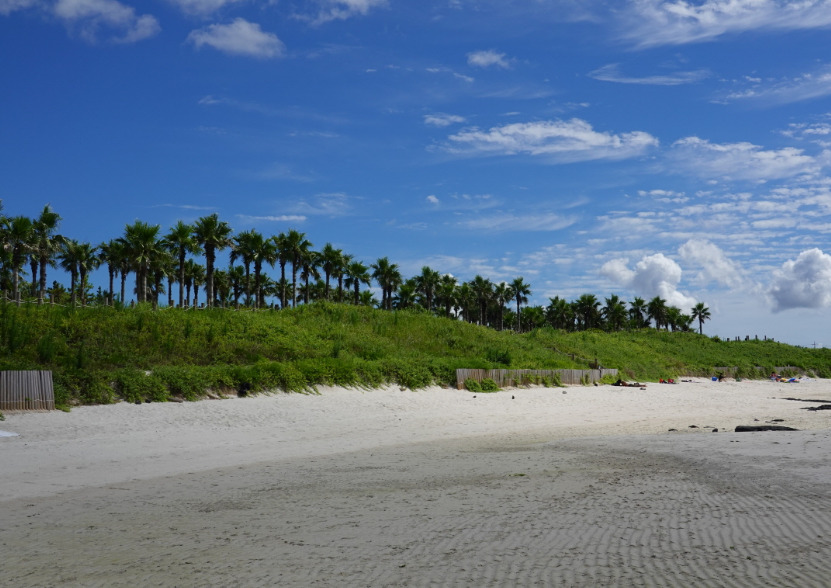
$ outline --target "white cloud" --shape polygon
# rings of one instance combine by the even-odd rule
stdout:
[[[341,216],[348,214],[352,208],[348,202],[349,198],[345,193],[323,193],[317,195],[309,201],[304,200],[291,207],[292,212],[309,215],[324,215],[332,217]]]
[[[461,116],[441,113],[424,115],[424,120],[425,124],[441,127],[445,127],[453,124],[466,122],[465,118]]]
[[[604,159],[623,159],[641,155],[649,148],[658,145],[659,141],[648,133],[637,131],[618,135],[594,130],[588,122],[577,118],[566,121],[559,120],[509,124],[484,131],[474,127],[449,136],[451,143],[444,146],[447,151],[461,154],[504,155],[526,154],[545,157],[553,162],[568,162]]]
[[[787,261],[778,269],[773,272],[773,278],[768,293],[773,303],[774,312],[797,308],[810,308],[814,309],[831,306],[831,256],[815,248],[800,253],[796,259]]]
[[[690,239],[680,247],[678,251],[681,258],[685,263],[698,266],[702,268],[696,279],[703,284],[714,282],[730,288],[739,288],[745,285],[746,280],[742,268],[735,262],[727,257],[723,250],[707,240],[699,239]]]
[[[233,22],[227,25],[213,24],[199,30],[192,31],[188,37],[188,41],[192,42],[197,49],[206,45],[229,54],[240,55],[262,58],[271,58],[280,57],[284,54],[285,46],[274,34],[262,31],[259,24],[249,22],[242,18],[236,18]]]
[[[709,178],[721,178],[737,180],[763,181],[816,173],[821,169],[823,163],[816,158],[804,154],[803,150],[792,148],[785,148],[778,150],[764,150],[759,146],[747,142],[727,144],[717,144],[695,137],[688,137],[675,142],[669,157],[677,169],[685,171]],[[824,153],[822,160],[827,159]]]
[[[769,105],[793,103],[827,96],[831,94],[831,68],[826,66],[815,72],[803,74],[794,78],[769,84],[760,84],[761,80],[757,79],[748,79],[753,83],[753,87],[743,90],[734,91],[726,95],[725,100],[730,101],[747,100]]]
[[[321,0],[322,7],[315,18],[301,17],[305,20],[310,20],[312,25],[317,25],[336,20],[344,20],[357,15],[366,15],[371,9],[388,5],[386,0]]]
[[[511,65],[509,60],[504,53],[499,53],[494,50],[486,50],[468,53],[467,58],[468,64],[477,67],[485,68],[493,66],[505,69],[510,69]]]
[[[271,215],[257,216],[237,214],[236,216],[245,222],[254,222],[258,221],[275,222],[303,222],[308,219],[306,216],[298,215]]]
[[[666,300],[668,305],[676,306],[687,312],[696,303],[695,299],[684,294],[677,289],[681,279],[682,271],[680,266],[674,261],[659,253],[651,256],[645,256],[635,265],[634,269],[628,268],[628,259],[614,259],[604,264],[600,269],[600,274],[621,286],[645,298],[651,298],[658,296]]]
[[[137,15],[134,9],[115,0],[59,0],[52,6],[52,12],[68,26],[70,30],[88,42],[96,43],[103,31],[107,31],[109,41],[117,43],[132,43],[155,35],[161,30],[158,21],[151,15]]]
[[[457,78],[469,83],[473,83],[475,80],[475,78],[454,72],[453,75]]]
[[[459,222],[458,226],[473,230],[508,231],[551,231],[563,229],[574,224],[576,220],[571,217],[565,217],[551,213],[524,215],[515,215],[508,213],[500,213],[486,217]]]
[[[34,6],[38,4],[39,0],[0,0],[0,15],[8,15],[13,12],[19,10],[23,10]]]
[[[206,15],[215,12],[227,4],[243,1],[244,0],[169,0],[176,5],[184,12],[188,14],[199,15]]]
[[[708,77],[711,74],[706,70],[702,69],[698,70],[677,72],[667,75],[661,75],[642,77],[631,77],[625,76],[620,73],[618,64],[609,64],[589,73],[588,76],[598,80],[628,84],[654,85],[671,86],[693,83],[700,81]]]
[[[425,198],[427,202],[433,204],[439,204],[440,200],[434,195],[429,195]]]
[[[757,30],[792,30],[822,28],[831,25],[831,2],[825,0],[705,0],[694,3],[683,0],[632,0],[619,16],[625,28],[623,35],[633,40],[641,47],[660,45],[675,45],[712,40],[722,35]]]

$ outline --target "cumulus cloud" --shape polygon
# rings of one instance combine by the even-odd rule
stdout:
[[[714,244],[707,240],[699,239],[691,239],[679,247],[678,251],[681,258],[686,264],[697,266],[701,269],[696,279],[703,284],[714,282],[729,288],[739,288],[745,285],[744,271],[737,263],[727,257],[724,251]]]
[[[639,77],[626,76],[620,73],[618,64],[609,64],[589,73],[588,76],[601,81],[629,84],[673,86],[698,82],[706,78],[710,75],[708,71],[704,69],[689,71],[676,72],[666,75]]]
[[[792,30],[822,28],[831,25],[831,2],[823,0],[705,0],[694,3],[683,0],[633,0],[619,13],[624,27],[623,36],[631,39],[640,47],[663,45],[675,45],[712,40],[722,35],[758,30]]]
[[[499,53],[494,50],[487,50],[468,53],[467,58],[468,64],[474,66],[483,68],[492,67],[496,67],[506,69],[510,69],[511,65],[509,60],[504,53]]]
[[[718,144],[696,137],[687,137],[674,143],[669,158],[677,169],[708,178],[721,178],[735,180],[763,181],[816,173],[821,169],[823,162],[814,157],[804,154],[804,150],[793,148],[785,148],[778,150],[765,150],[761,147],[747,142],[727,144]]]
[[[510,124],[492,128],[486,131],[472,127],[449,137],[450,143],[444,148],[452,153],[487,155],[506,155],[525,154],[544,157],[556,163],[605,159],[624,159],[641,155],[648,149],[659,144],[656,138],[647,133],[638,131],[620,134],[595,131],[588,122],[577,118],[566,121],[560,120]]]
[[[118,43],[132,43],[155,35],[161,30],[158,21],[151,15],[137,15],[134,9],[115,0],[58,0],[52,7],[53,14],[63,21],[71,31],[90,43],[96,43],[104,34],[108,41]]]
[[[465,118],[461,116],[441,113],[435,113],[433,114],[424,115],[424,123],[430,125],[440,127],[445,127],[453,124],[466,122]]]
[[[195,15],[206,15],[214,12],[226,5],[244,0],[169,0],[179,7],[184,13]]]
[[[284,54],[285,46],[274,34],[262,31],[259,24],[252,23],[242,18],[236,18],[232,23],[225,25],[214,24],[190,33],[187,40],[192,43],[197,49],[208,46],[229,54],[263,58],[271,58],[280,57]]]
[[[768,293],[773,303],[774,312],[797,308],[821,308],[831,306],[831,256],[816,248],[801,252],[796,259],[786,261],[781,268],[773,272],[773,278]]]
[[[356,15],[366,15],[372,8],[387,6],[387,0],[323,0],[319,3],[323,5],[317,15],[313,18],[301,17],[305,20],[309,20],[313,25],[317,25],[336,20],[344,20]]]
[[[19,10],[23,10],[34,6],[38,4],[38,0],[0,0],[0,15],[8,15],[13,12]]]
[[[429,195],[426,197],[426,201],[431,204],[436,204],[436,205],[440,203],[440,200],[434,195]]]
[[[614,259],[604,264],[600,269],[600,274],[615,283],[645,298],[651,298],[658,296],[666,300],[668,305],[676,306],[687,312],[696,303],[695,299],[686,295],[677,289],[681,279],[682,271],[680,266],[674,261],[660,253],[650,256],[645,256],[630,270],[627,259]]]

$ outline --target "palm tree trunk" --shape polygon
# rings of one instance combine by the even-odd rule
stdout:
[[[325,271],[325,299],[328,301],[330,298],[330,273],[327,271]]]
[[[126,287],[126,281],[128,272],[127,272],[125,267],[122,267],[121,274],[120,300],[121,303],[124,304]]]
[[[174,279],[172,275],[168,275],[168,304],[171,309],[174,305],[173,293],[173,287]]]
[[[296,285],[297,263],[297,259],[295,259],[292,265],[292,308],[296,308]]]
[[[354,305],[358,305],[359,303],[360,287],[360,282],[356,279],[355,283],[354,300]]]
[[[80,292],[81,304],[82,308],[86,306],[86,288],[85,290],[86,282],[86,275],[87,273],[85,268],[81,266],[80,273]]]
[[[77,275],[77,271],[73,268],[71,272],[71,306],[74,308],[76,305],[77,296],[76,283]]]
[[[254,263],[255,279],[255,305],[258,309],[261,305],[261,281],[262,263],[263,262],[259,261]]]
[[[178,303],[180,307],[183,307],[185,303],[184,298],[185,266],[185,260],[186,252],[184,246],[180,246],[179,255],[179,267],[178,271],[179,287],[179,299]]]
[[[339,274],[338,279],[338,302],[342,302],[343,296],[343,286],[342,288],[343,280],[343,276]]]
[[[207,267],[206,272],[206,280],[205,287],[207,299],[207,306],[211,307],[213,295],[213,281],[214,273],[215,251],[214,247],[206,245],[205,249],[206,257],[206,263]]]
[[[40,272],[39,287],[39,304],[45,300],[46,292],[47,272],[46,268],[47,264],[47,259],[46,255],[41,255],[40,260],[39,268]]]
[[[252,295],[251,297],[250,279],[250,262],[246,261],[244,265],[245,269],[245,274],[246,306],[252,305],[251,304]]]
[[[109,282],[109,304],[112,305],[113,303],[113,296],[114,278],[114,274],[115,270],[112,264],[108,264]]]
[[[284,309],[286,306],[286,291],[285,284],[286,286],[285,273],[285,268],[286,262],[282,259],[280,260],[281,276],[281,309]]]
[[[194,291],[193,305],[194,309],[199,307],[198,298],[199,291],[199,287],[198,285],[194,283],[193,287]]]
[[[520,313],[521,303],[519,298],[517,298],[517,332],[521,332],[521,317]]]
[[[31,283],[30,294],[32,298],[37,298],[37,284],[36,280],[38,265],[38,258],[33,255],[30,257]]]
[[[19,296],[19,279],[20,263],[20,259],[13,261],[13,297],[14,301],[18,304],[20,303]]]

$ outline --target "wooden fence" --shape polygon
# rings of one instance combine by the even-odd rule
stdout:
[[[54,410],[55,406],[52,371],[0,371],[0,411],[31,410]]]
[[[535,378],[552,378],[557,374],[562,384],[567,385],[580,385],[587,374],[591,382],[595,382],[607,375],[617,377],[618,369],[604,369],[582,370],[570,369],[548,370],[541,370],[521,369],[517,370],[503,369],[456,369],[457,389],[463,389],[465,380],[470,379],[480,382],[487,377],[494,380],[499,387],[528,384]]]

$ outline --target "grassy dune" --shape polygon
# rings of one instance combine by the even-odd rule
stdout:
[[[595,357],[604,367],[616,367],[633,377],[648,381],[692,372],[709,373],[714,366],[739,365],[746,377],[758,375],[750,366],[795,365],[831,378],[831,351],[799,348],[775,342],[720,342],[692,333],[671,333],[649,330],[615,333],[595,331],[573,333],[544,329],[518,335],[410,311],[390,312],[339,304],[318,303],[284,311],[234,312],[225,310],[131,309],[93,308],[71,310],[61,307],[0,305],[0,369],[48,369],[54,372],[58,404],[113,402],[117,398],[166,400],[171,394],[194,400],[210,389],[233,388],[248,382],[254,391],[279,388],[291,391],[313,391],[315,385],[376,386],[387,382],[415,388],[435,383],[454,384],[456,368],[586,368]]]

